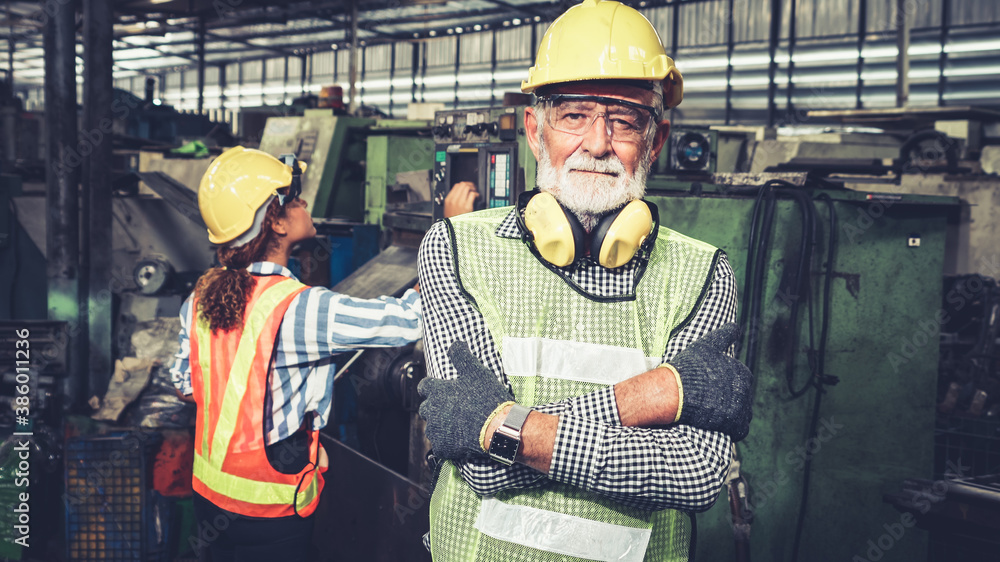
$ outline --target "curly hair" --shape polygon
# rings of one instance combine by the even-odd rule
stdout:
[[[194,290],[198,298],[198,316],[207,321],[212,332],[231,330],[242,323],[247,303],[255,284],[253,277],[246,269],[251,263],[263,260],[271,249],[277,247],[278,239],[272,228],[274,222],[285,217],[285,209],[274,198],[267,208],[262,224],[260,233],[251,241],[241,246],[235,247],[221,246],[216,249],[219,262],[224,267],[208,269],[199,279]]]

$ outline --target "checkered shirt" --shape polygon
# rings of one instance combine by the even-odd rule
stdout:
[[[271,415],[264,418],[267,445],[272,444],[289,436],[300,428],[308,413],[313,413],[312,430],[322,429],[328,422],[333,396],[333,381],[340,358],[338,354],[371,347],[397,347],[415,342],[421,338],[421,302],[418,292],[409,290],[400,298],[357,299],[319,287],[310,287],[293,297],[279,328],[271,387]],[[181,329],[179,336],[180,347],[170,371],[174,385],[185,395],[193,393],[189,360],[190,350],[189,335],[192,325],[191,296],[182,306],[180,313]],[[260,276],[279,275],[296,279],[287,268],[273,262],[255,262],[247,268],[250,273]]]
[[[676,509],[686,511],[702,511],[713,505],[731,461],[731,442],[728,436],[683,425],[653,429],[621,426],[613,385],[584,395],[536,406],[532,409],[560,417],[550,470],[547,476],[519,463],[508,467],[487,459],[457,462],[464,480],[479,494],[492,495],[507,489],[542,486],[550,479],[609,497],[624,504],[646,510]],[[434,224],[424,238],[418,257],[419,279],[424,312],[425,348],[429,376],[451,380],[459,375],[446,354],[454,340],[466,340],[474,354],[507,385],[499,352],[489,333],[484,318],[459,290],[448,228],[441,222]],[[709,331],[736,319],[737,291],[733,270],[723,255],[699,309],[691,322],[671,338],[662,356],[665,362]],[[630,293],[638,263],[638,258],[618,269],[606,269],[591,261],[565,271],[586,291],[599,296],[615,296]],[[520,238],[513,210],[501,223],[495,233],[497,237]]]

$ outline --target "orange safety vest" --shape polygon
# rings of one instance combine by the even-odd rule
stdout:
[[[274,469],[266,457],[263,424],[267,381],[277,335],[284,314],[293,298],[307,287],[295,280],[280,276],[255,277],[256,284],[245,311],[243,325],[228,331],[212,333],[207,322],[195,312],[195,328],[190,339],[190,359],[193,389],[198,412],[196,424],[193,490],[220,508],[246,516],[272,518],[294,515],[309,516],[316,508],[324,481],[321,472],[311,463],[297,474],[284,474]],[[309,454],[311,459],[318,459],[319,445],[318,431],[309,431]],[[198,311],[196,298],[191,304]]]

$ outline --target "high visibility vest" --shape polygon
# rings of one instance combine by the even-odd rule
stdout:
[[[190,338],[190,359],[193,389],[197,408],[193,478],[193,489],[218,507],[236,513],[254,517],[273,518],[294,515],[308,516],[316,509],[324,481],[321,472],[311,463],[297,474],[283,474],[272,467],[266,456],[264,437],[265,398],[268,392],[267,382],[277,335],[285,312],[293,298],[308,286],[283,276],[255,277],[255,286],[246,308],[243,325],[228,331],[212,333],[208,323],[197,314],[197,298],[193,300],[195,327]],[[317,431],[309,431],[309,459],[317,459],[320,445]]]
[[[605,387],[658,366],[670,337],[691,321],[713,277],[722,252],[709,245],[661,227],[644,270],[636,273],[633,294],[597,297],[577,287],[534,257],[520,240],[495,236],[498,225],[510,211],[510,207],[467,214],[450,220],[458,283],[484,318],[518,402],[527,406],[550,403]],[[634,508],[578,487],[549,480],[539,487],[506,490],[491,497],[479,497],[462,478],[456,465],[446,462],[439,475],[430,504],[430,542],[434,562],[484,562],[592,560],[634,561],[687,561],[690,542],[689,515],[675,510],[648,511]]]

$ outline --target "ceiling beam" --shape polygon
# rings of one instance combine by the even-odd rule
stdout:
[[[168,56],[172,56],[186,59],[194,63],[198,62],[196,56],[189,56],[185,54],[180,54],[162,50],[159,45],[154,46],[150,46],[135,46],[135,48],[147,48],[158,52],[164,55]],[[138,60],[136,59],[127,59],[130,60]],[[143,59],[137,59],[140,60],[145,60]]]
[[[504,1],[498,0],[484,0],[487,2],[496,6],[517,12],[526,15],[534,17],[536,16],[545,19],[550,19],[554,17],[547,12],[544,12],[534,8],[530,5],[514,5]]]
[[[250,42],[248,39],[228,37],[206,31],[205,34],[207,37],[211,37],[215,39],[235,43],[242,44],[258,50],[265,50],[273,52],[282,56],[294,56],[294,54],[282,48],[275,46],[258,45]]]

